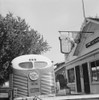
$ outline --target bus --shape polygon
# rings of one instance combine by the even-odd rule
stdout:
[[[12,60],[12,67],[13,71],[11,75],[10,76],[10,80],[9,85],[10,83],[10,89],[12,89],[12,93],[10,94],[13,96],[11,96],[13,100],[16,98],[25,97],[37,96],[41,95],[44,96],[42,95],[51,96],[55,96],[56,92],[55,76],[54,69],[52,61],[48,58],[44,56],[40,55],[30,54],[26,55],[22,55]]]

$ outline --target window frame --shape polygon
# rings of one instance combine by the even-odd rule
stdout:
[[[74,67],[67,70],[68,82],[68,83],[73,84],[71,83],[75,83],[75,68]],[[69,71],[72,70],[73,70],[73,75],[72,73],[73,77],[73,81],[70,81],[70,75]]]
[[[94,59],[96,60],[93,60],[89,62],[90,68],[91,81],[93,83],[97,83],[98,82],[99,84],[99,79],[98,75],[99,71],[98,72],[97,67],[99,67],[99,66],[96,65],[96,61],[99,61],[99,59]],[[92,69],[91,62],[92,64],[92,62],[95,62],[96,73],[95,71],[97,79],[96,81],[94,80],[93,79],[92,72],[93,74]]]

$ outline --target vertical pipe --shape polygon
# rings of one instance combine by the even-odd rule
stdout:
[[[86,19],[85,12],[84,1],[82,0],[82,5],[83,15],[84,19]]]

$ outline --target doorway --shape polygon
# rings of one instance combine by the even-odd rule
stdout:
[[[56,78],[56,82],[58,80],[60,84],[60,89],[64,89],[67,85],[66,78],[65,80],[64,75],[60,74],[58,74]]]
[[[85,64],[82,64],[82,70],[83,74],[84,86],[84,91],[87,95],[88,94],[90,93],[90,89],[89,78],[88,71],[88,67],[87,63],[83,63]]]
[[[76,82],[77,92],[82,92],[81,89],[81,85],[80,72],[80,66],[76,66],[75,68],[76,74]]]

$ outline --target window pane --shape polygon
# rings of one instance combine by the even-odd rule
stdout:
[[[91,67],[95,67],[95,61],[93,62],[91,62]]]
[[[68,71],[68,82],[71,83],[75,82],[75,77],[74,72],[74,68],[70,69]]]
[[[36,68],[40,68],[38,69],[43,68],[47,66],[47,62],[41,61],[38,61],[34,62],[35,69]]]
[[[99,60],[96,61],[96,66],[99,66]]]
[[[21,68],[25,68],[30,69],[28,68],[33,68],[33,66],[32,62],[21,62],[23,63],[19,63],[19,65]]]
[[[99,66],[97,66],[97,79],[99,82]]]
[[[97,79],[99,82],[99,60],[96,61],[97,71]]]
[[[91,69],[92,81],[97,81],[97,69],[95,63],[95,61],[90,63],[91,67]]]

